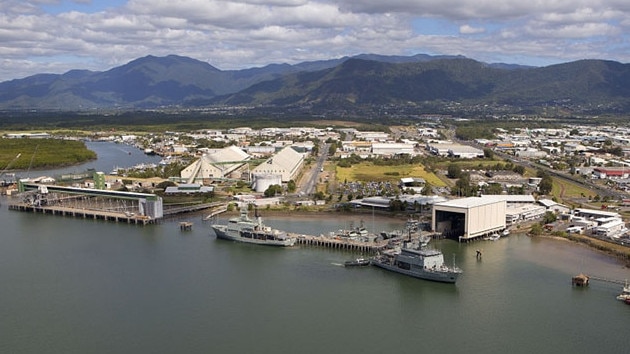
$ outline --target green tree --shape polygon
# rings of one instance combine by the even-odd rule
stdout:
[[[553,186],[553,180],[550,175],[545,174],[542,178],[538,186],[538,189],[540,193],[545,195],[551,193]]]
[[[296,182],[293,180],[289,180],[287,184],[287,190],[289,193],[293,193],[295,192],[297,187],[296,186]]]
[[[530,234],[535,236],[540,235],[542,234],[543,230],[542,226],[540,224],[536,223],[531,227],[530,232]]]
[[[547,224],[555,222],[557,219],[557,218],[556,214],[550,211],[547,211],[544,215],[542,221],[543,224]]]
[[[447,170],[447,177],[452,179],[459,178],[462,176],[462,171],[461,167],[458,164],[452,163],[448,165]]]
[[[272,197],[282,193],[283,190],[281,185],[275,184],[274,185],[270,185],[264,192],[264,196],[267,197]]]

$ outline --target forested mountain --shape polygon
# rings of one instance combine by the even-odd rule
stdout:
[[[581,105],[613,107],[616,112],[630,112],[630,65],[601,60],[585,60],[538,68],[499,64],[488,64],[458,56],[436,57],[425,55],[403,56],[364,55],[355,57],[296,64],[273,64],[262,68],[222,71],[202,61],[174,55],[163,57],[146,56],[104,72],[97,72],[73,70],[61,75],[43,74],[0,83],[0,109],[31,109],[82,110],[96,108],[118,108],[195,107],[213,105],[248,105],[342,107],[433,102],[460,102],[465,104],[540,105],[562,102]]]

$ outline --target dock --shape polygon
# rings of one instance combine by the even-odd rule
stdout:
[[[618,280],[599,276],[591,276],[581,273],[573,277],[572,278],[572,286],[588,286],[590,280],[592,280],[611,283],[618,284],[622,285],[627,284],[627,281]]]
[[[154,223],[155,220],[143,215],[136,215],[132,213],[117,212],[98,209],[80,209],[56,205],[54,206],[36,206],[26,203],[15,203],[9,205],[9,209],[19,211],[55,215],[76,217],[78,218],[100,220],[132,224],[146,225]]]
[[[388,240],[386,240],[375,242],[364,242],[351,240],[347,239],[326,237],[327,236],[316,236],[300,234],[295,234],[289,233],[289,236],[297,239],[297,244],[311,246],[328,248],[366,253],[375,253],[387,247],[389,243]]]

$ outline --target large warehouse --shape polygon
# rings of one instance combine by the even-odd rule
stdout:
[[[290,180],[295,179],[301,168],[304,162],[305,155],[296,151],[290,146],[286,146],[275,155],[251,170],[251,178],[254,179],[256,175],[279,175],[282,182],[287,182]]]
[[[487,198],[483,197],[472,197],[452,200],[434,204],[432,215],[432,229],[436,232],[438,232],[449,238],[453,238],[464,241],[491,234],[503,231],[506,227],[506,201],[493,198]]]

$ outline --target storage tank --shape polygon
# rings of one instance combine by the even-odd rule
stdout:
[[[253,188],[257,193],[262,193],[266,190],[272,185],[282,185],[282,176],[278,174],[255,174],[253,180]]]

